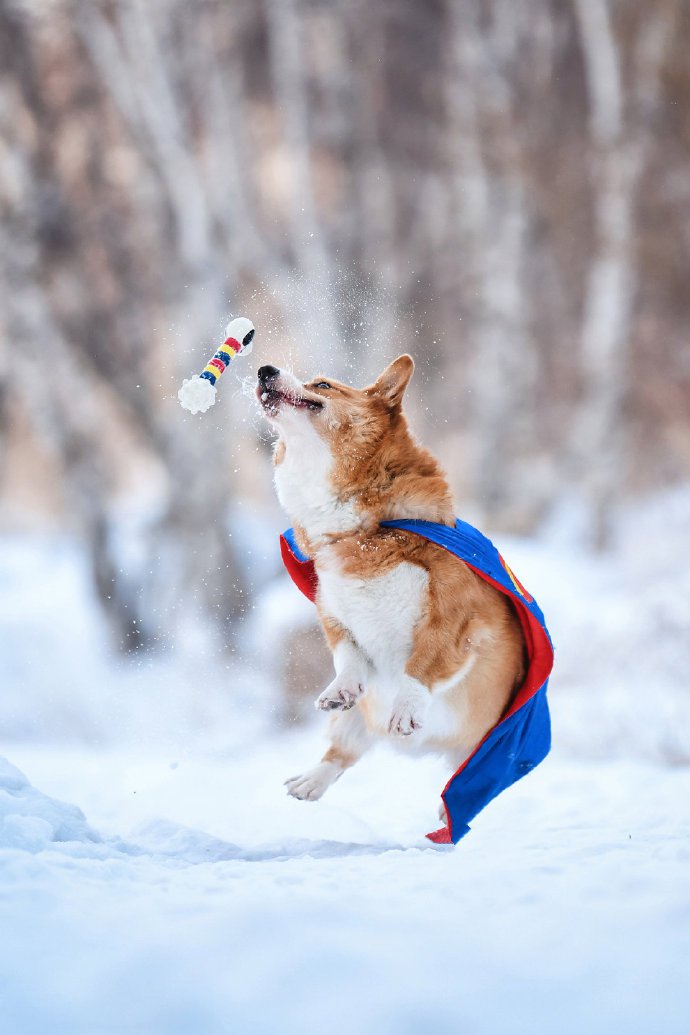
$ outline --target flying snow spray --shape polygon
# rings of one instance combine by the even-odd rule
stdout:
[[[194,414],[206,412],[216,401],[216,383],[231,361],[237,356],[246,355],[251,352],[255,330],[251,321],[243,316],[232,320],[227,324],[225,341],[218,349],[200,374],[184,381],[178,392],[178,399],[183,408]]]

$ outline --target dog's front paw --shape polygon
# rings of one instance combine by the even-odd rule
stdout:
[[[423,727],[427,703],[423,698],[416,696],[406,696],[396,700],[391,718],[388,727],[388,732],[394,736],[409,736]]]
[[[300,800],[316,801],[321,798],[330,785],[339,777],[340,771],[330,763],[322,762],[304,774],[284,781],[289,795]]]
[[[364,685],[356,680],[344,681],[336,679],[325,689],[315,702],[315,708],[323,710],[347,710],[353,707],[356,702],[364,692]]]

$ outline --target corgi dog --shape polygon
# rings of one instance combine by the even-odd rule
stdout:
[[[285,783],[291,796],[314,802],[381,737],[408,749],[443,753],[454,773],[506,711],[525,674],[525,646],[519,620],[509,600],[448,551],[408,531],[380,526],[383,520],[422,519],[453,526],[456,522],[447,478],[436,459],[413,438],[402,410],[403,397],[415,367],[411,356],[401,355],[369,386],[358,390],[322,374],[305,383],[272,365],[259,368],[257,398],[277,437],[274,449],[275,484],[279,501],[291,520],[299,548],[313,560],[318,578],[316,605],[326,639],[333,655],[335,677],[315,701],[317,708],[331,713],[330,746],[319,763]]]

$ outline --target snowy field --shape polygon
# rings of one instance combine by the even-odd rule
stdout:
[[[287,798],[281,782],[316,761],[323,746],[323,724],[283,734],[272,727],[271,684],[251,654],[225,672],[211,657],[198,678],[199,658],[178,657],[130,669],[112,664],[76,548],[9,540],[0,551],[0,628],[2,637],[0,723],[0,824],[0,1031],[9,1035],[132,1033],[144,1035],[310,1035],[317,1032],[388,1035],[541,1033],[688,1034],[690,1023],[690,728],[687,699],[689,615],[672,602],[690,598],[687,571],[675,561],[687,536],[688,495],[669,496],[621,523],[615,552],[596,560],[574,545],[572,530],[553,529],[545,541],[500,543],[510,562],[543,605],[558,648],[551,694],[555,748],[548,761],[489,806],[457,848],[433,847],[422,835],[435,827],[438,796],[447,775],[438,761],[405,759],[383,748],[369,755],[316,805]],[[663,545],[652,534],[662,505],[668,534]]]
[[[435,764],[409,762],[382,752],[367,759],[317,805],[300,803],[284,796],[279,779],[315,756],[317,736],[311,734],[264,743],[225,760],[172,759],[94,751],[14,750],[14,755],[39,786],[84,806],[90,822],[34,794],[13,770],[0,769],[1,987],[3,1030],[9,1033],[286,1033],[488,1033],[519,1032],[687,1034],[690,1011],[690,773],[622,762],[575,764],[553,759],[493,804],[458,848],[434,848],[422,841],[441,776]]]

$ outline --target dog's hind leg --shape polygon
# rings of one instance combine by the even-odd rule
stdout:
[[[319,764],[301,775],[287,780],[285,784],[290,795],[301,800],[315,801],[322,797],[325,792],[342,774],[345,770],[355,764],[371,745],[371,739],[358,706],[333,715],[330,728],[331,744]]]

